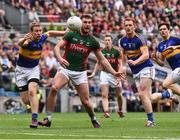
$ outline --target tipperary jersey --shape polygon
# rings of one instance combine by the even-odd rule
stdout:
[[[39,40],[38,42],[33,41],[29,43],[26,47],[21,47],[20,45],[19,52],[19,57],[17,63],[18,66],[29,68],[32,68],[38,65],[39,63],[39,62],[41,55],[43,43],[46,41],[47,37],[47,35],[43,34]]]
[[[171,36],[170,38],[161,42],[158,46],[158,52],[160,52],[164,58],[166,58],[167,61],[172,69],[173,70],[179,67],[180,67],[180,48],[173,49],[171,48],[165,49],[169,46],[175,46],[180,45],[180,38],[174,37]]]
[[[118,61],[120,54],[120,53],[117,49],[116,50],[113,46],[110,51],[107,51],[107,49],[105,47],[102,51],[102,52],[105,57],[109,62],[115,71],[118,71],[118,67],[119,69],[118,65]]]
[[[91,51],[95,51],[99,49],[100,51],[100,44],[95,39],[92,35],[83,36],[79,33],[81,32],[69,32],[62,38],[67,42],[65,52],[63,58],[67,60],[68,61],[70,65],[67,68],[67,69],[75,71],[83,71],[87,69],[87,62],[89,54]]]
[[[140,48],[147,48],[147,46],[145,42],[142,38],[137,35],[136,35],[132,38],[125,37],[127,36],[121,38],[119,42],[119,46],[122,47],[126,55],[128,60],[137,60],[142,54]],[[133,74],[136,74],[142,70],[143,68],[148,67],[152,67],[153,65],[151,61],[149,60],[151,59],[147,59],[145,60],[139,64],[135,65],[131,65],[129,64],[131,70]]]

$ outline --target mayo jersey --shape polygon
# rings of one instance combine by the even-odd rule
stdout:
[[[79,33],[81,32],[69,32],[62,38],[67,42],[66,46],[65,51],[63,58],[67,60],[68,61],[70,65],[67,68],[67,69],[75,71],[83,71],[87,69],[87,62],[89,54],[91,51],[100,50],[100,44],[95,39],[92,35],[83,36]]]
[[[164,58],[166,58],[167,61],[172,69],[173,70],[179,67],[180,67],[180,48],[173,49],[171,48],[165,49],[169,46],[175,46],[180,45],[180,38],[174,37],[171,36],[169,39],[163,41],[159,44],[157,49],[158,49],[157,51],[161,53]]]
[[[102,51],[102,52],[105,57],[109,62],[115,71],[118,71],[118,67],[119,69],[118,64],[119,63],[118,60],[120,56],[120,52],[116,49],[113,47],[112,47],[110,51],[107,51],[107,49],[105,47]]]
[[[119,47],[122,47],[126,55],[128,60],[137,60],[142,54],[140,50],[140,48],[145,47],[147,48],[147,46],[145,42],[146,41],[142,41],[144,40],[142,39],[137,35],[136,34],[133,38],[123,37],[119,40]],[[130,65],[129,63],[129,66],[133,74],[136,74],[142,70],[143,68],[148,67],[152,67],[153,65],[151,61],[149,60],[151,59],[147,59],[145,60],[139,64],[137,65]]]
[[[38,42],[33,41],[29,43],[26,47],[21,47],[20,45],[19,52],[19,57],[17,63],[18,66],[29,68],[32,68],[38,65],[39,63],[39,62],[41,55],[43,43],[46,41],[47,37],[47,35],[43,34],[39,40]]]

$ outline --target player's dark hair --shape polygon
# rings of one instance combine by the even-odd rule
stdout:
[[[168,23],[162,22],[164,23],[160,23],[158,26],[158,28],[159,30],[161,26],[165,25],[168,29],[169,31],[170,29],[170,24]]]
[[[131,17],[127,17],[124,19],[124,23],[126,21],[132,21],[134,24],[135,26],[136,22],[135,19],[129,18]]]
[[[111,37],[109,38],[113,39],[111,35],[112,34],[106,34],[105,37]]]
[[[38,22],[35,21],[31,23],[30,26],[30,30],[33,31],[33,28],[39,26],[40,26],[42,25]]]
[[[84,14],[81,16],[81,19],[86,18],[92,19],[92,14],[86,14],[88,13]]]

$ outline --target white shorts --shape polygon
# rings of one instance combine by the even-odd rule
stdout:
[[[172,71],[172,77],[174,81],[175,82],[179,84],[180,84],[180,68],[176,68],[176,69]]]
[[[71,80],[74,85],[79,85],[84,83],[88,83],[87,72],[88,71],[79,71],[81,72],[77,71],[74,71],[66,69],[62,67],[60,67],[60,71],[59,69],[58,73],[62,73],[68,80]]]
[[[113,87],[121,87],[121,82],[118,82],[112,74],[104,71],[101,71],[100,76],[100,83],[101,85],[106,84],[111,85]]]
[[[28,81],[32,79],[36,79],[39,80],[40,78],[40,71],[39,66],[37,66],[33,68],[28,68],[17,66],[16,65],[15,74],[16,80],[16,84],[19,88],[20,87],[28,85]]]
[[[143,78],[148,78],[154,80],[155,76],[155,68],[153,67],[146,67],[142,69],[139,73],[135,74],[133,74],[133,79],[134,77],[136,85],[138,88],[140,81],[140,79]]]

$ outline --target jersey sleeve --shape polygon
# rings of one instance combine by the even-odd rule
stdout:
[[[118,47],[122,48],[121,41],[122,43],[122,41],[121,37],[118,41]]]
[[[93,50],[101,50],[100,44],[97,40],[93,38],[92,44]]]
[[[139,37],[139,44],[140,48],[147,48],[147,45],[146,40],[141,37]]]
[[[180,45],[180,38],[176,37],[174,37],[174,38],[176,45]]]
[[[74,33],[70,31],[71,32],[69,32],[66,34],[65,35],[63,38],[63,40],[70,41],[72,38]]]
[[[161,42],[157,47],[156,51],[157,50],[158,53],[159,51],[161,54],[162,51],[161,46]]]
[[[41,41],[44,42],[47,40],[48,36],[47,34],[43,34],[41,37]]]

